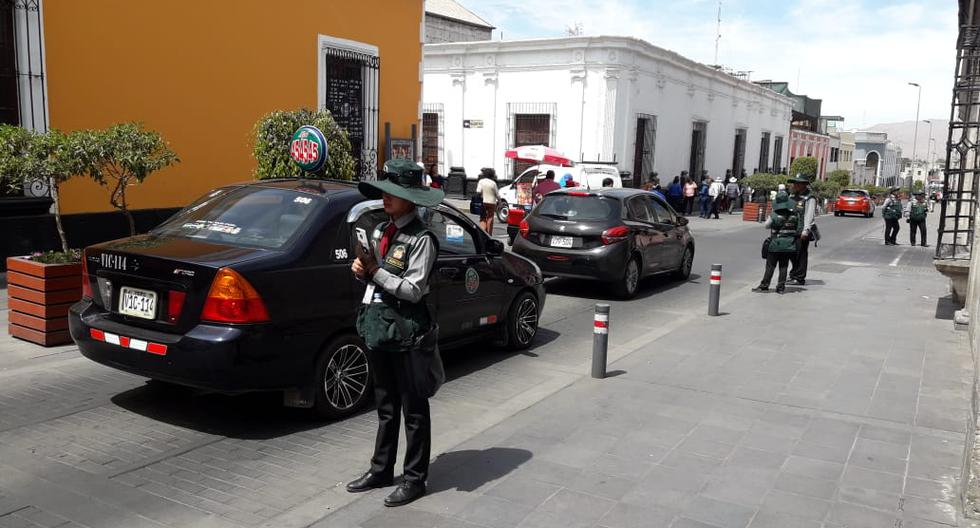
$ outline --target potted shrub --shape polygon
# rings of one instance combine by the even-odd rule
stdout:
[[[37,252],[27,256],[7,258],[9,307],[8,318],[8,332],[16,337],[47,346],[70,342],[67,326],[68,307],[81,297],[81,271],[80,252],[69,248],[61,220],[59,196],[59,187],[71,178],[85,172],[86,157],[81,151],[78,133],[65,133],[55,130],[42,134],[34,133],[18,127],[0,125],[0,170],[10,181],[25,185],[41,182],[49,189],[53,203],[52,207],[61,246],[60,251]]]
[[[761,219],[764,220],[771,212],[771,203],[769,199],[770,192],[777,190],[779,184],[785,184],[788,178],[786,175],[778,174],[758,173],[747,177],[742,180],[742,185],[747,185],[752,188],[754,197],[751,201],[744,204],[742,216],[744,221],[750,221],[757,222]]]
[[[351,151],[351,145],[346,132],[338,126],[328,111],[324,110],[314,112],[306,108],[294,111],[274,111],[264,116],[256,123],[254,131],[255,137],[253,155],[257,162],[255,173],[257,179],[291,178],[300,176],[302,172],[290,158],[289,145],[293,135],[300,126],[309,125],[317,127],[325,136],[328,146],[328,156],[324,167],[315,173],[303,173],[303,178],[351,180],[355,177],[355,163]]]

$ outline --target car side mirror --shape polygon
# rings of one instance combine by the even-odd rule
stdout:
[[[678,226],[687,226],[689,223],[689,219],[685,217],[679,216],[676,222]]]
[[[495,256],[504,254],[504,244],[500,241],[489,237],[486,245],[487,253]]]

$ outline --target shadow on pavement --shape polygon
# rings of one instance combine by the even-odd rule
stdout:
[[[608,284],[600,282],[565,278],[555,278],[546,280],[545,285],[548,295],[561,295],[593,300],[608,301],[621,301],[622,299],[611,293],[611,289]],[[697,282],[701,275],[692,273],[687,280],[678,280],[673,278],[668,274],[659,275],[642,279],[637,294],[631,301],[638,301],[681,286],[689,282]]]
[[[941,320],[954,320],[954,312],[960,308],[959,304],[954,300],[952,295],[948,295],[940,298],[937,301],[935,313],[935,318]]]
[[[627,374],[628,372],[624,370],[618,369],[619,370],[614,370],[606,372],[606,378],[618,377],[619,376]]]
[[[264,440],[322,427],[333,423],[319,418],[309,409],[289,408],[282,405],[281,392],[258,392],[233,395],[210,392],[152,380],[145,385],[122,392],[111,397],[113,403],[126,410],[157,421],[205,433],[233,438]],[[560,333],[540,328],[531,349],[521,351],[505,350],[487,344],[480,343],[443,351],[447,382],[454,380],[518,355],[537,357],[533,350],[558,338]],[[357,412],[352,417],[373,411],[373,402],[367,407]]]
[[[484,450],[468,450],[452,451],[441,454],[431,464],[427,487],[429,494],[452,490],[471,492],[479,488],[485,483],[499,479],[513,471],[532,458],[533,454],[528,450],[514,448],[492,447]]]

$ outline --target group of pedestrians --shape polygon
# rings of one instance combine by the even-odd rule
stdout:
[[[777,266],[779,271],[775,292],[781,294],[786,290],[787,275],[796,285],[805,285],[808,265],[808,251],[810,243],[819,240],[820,236],[815,222],[816,214],[816,197],[811,193],[809,177],[798,173],[794,178],[787,181],[794,186],[792,195],[783,190],[777,192],[773,205],[772,213],[765,223],[765,227],[769,232],[769,236],[763,243],[763,255],[766,260],[765,270],[761,283],[752,291],[759,292],[768,291]],[[788,273],[790,263],[792,263],[792,271]]]
[[[917,233],[922,247],[928,247],[927,238],[926,220],[929,212],[929,205],[926,201],[924,191],[917,191],[913,193],[913,198],[903,207],[901,199],[897,194],[899,187],[892,187],[888,196],[882,206],[882,215],[885,222],[884,243],[891,246],[898,245],[897,238],[900,228],[900,220],[904,217],[909,225],[910,233],[910,245],[915,246],[917,241]]]

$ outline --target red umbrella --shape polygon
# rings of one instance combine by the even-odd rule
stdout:
[[[514,148],[505,152],[505,157],[527,162],[534,162],[551,164],[563,166],[572,166],[573,162],[563,154],[556,150],[542,145],[528,145]]]

